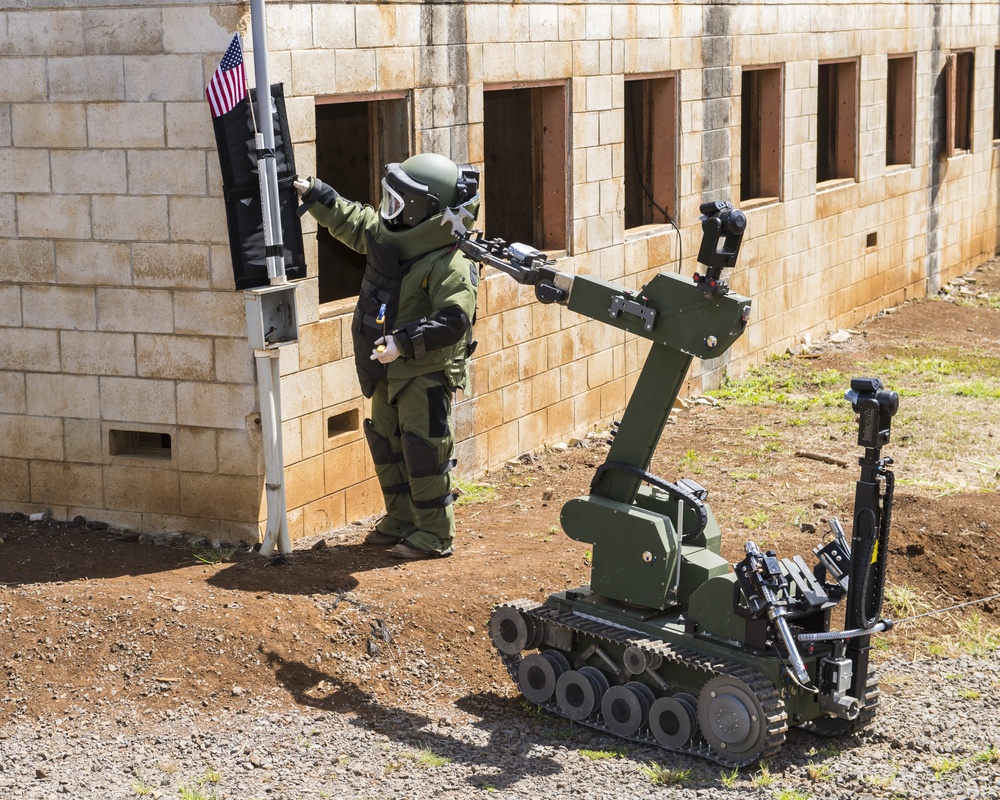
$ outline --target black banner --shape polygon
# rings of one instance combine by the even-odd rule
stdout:
[[[256,113],[256,92],[251,88],[249,100],[245,97],[229,112],[213,120],[220,161],[235,282],[237,289],[246,289],[269,284],[257,163],[257,153],[251,105]],[[271,89],[275,161],[277,173],[283,250],[286,276],[291,280],[305,278],[306,272],[300,220],[296,213],[298,203],[293,181],[296,175],[292,142],[288,127],[282,84],[272,84]]]

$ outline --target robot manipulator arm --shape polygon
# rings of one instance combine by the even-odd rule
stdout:
[[[554,261],[546,259],[545,254],[525,244],[513,243],[509,245],[502,239],[485,240],[481,231],[473,230],[458,239],[458,247],[473,261],[491,266],[505,273],[521,284],[534,286],[536,297],[543,304],[556,303],[567,304],[574,277],[550,268]]]

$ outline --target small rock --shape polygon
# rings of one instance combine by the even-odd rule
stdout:
[[[89,521],[86,523],[86,527],[91,530],[99,531],[103,531],[108,529],[109,527],[108,523],[100,521]]]
[[[72,520],[72,524],[81,527],[85,526],[88,523],[85,517],[81,515],[76,515]]]
[[[811,534],[816,532],[816,526],[812,523],[808,522],[800,523],[799,528],[801,532]]]
[[[554,490],[548,487],[543,490],[542,499],[546,501],[553,499],[554,495]]]
[[[231,690],[231,695],[237,697],[242,696],[245,692],[245,690],[242,686],[234,685]]]
[[[321,539],[314,543],[310,549],[316,551],[325,549],[327,547],[327,543],[325,539]]]
[[[844,329],[839,330],[830,337],[830,341],[834,343],[845,343],[851,339],[852,334]]]

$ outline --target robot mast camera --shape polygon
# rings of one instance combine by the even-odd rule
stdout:
[[[721,280],[722,269],[735,266],[747,222],[745,214],[724,201],[712,201],[700,205],[703,237],[697,260],[708,268],[703,276],[696,273],[694,279],[700,289],[708,295],[725,295],[729,290],[726,282]]]

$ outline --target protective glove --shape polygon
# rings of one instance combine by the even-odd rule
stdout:
[[[296,178],[293,182],[293,185],[300,197],[303,197],[311,188],[311,179]]]
[[[383,364],[388,364],[400,357],[401,353],[395,337],[391,334],[380,338],[375,342],[375,346],[370,357],[371,360],[377,360]]]

